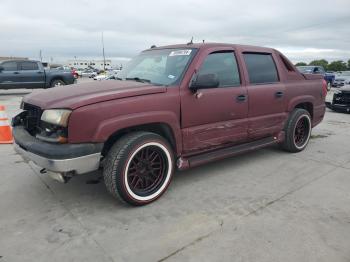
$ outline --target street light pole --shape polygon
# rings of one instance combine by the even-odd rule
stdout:
[[[102,45],[103,59],[103,68],[105,72],[105,66],[106,64],[105,57],[104,42],[103,31],[102,34]]]

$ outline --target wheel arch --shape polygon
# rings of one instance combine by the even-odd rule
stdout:
[[[315,99],[313,96],[307,95],[308,96],[296,97],[290,101],[288,108],[288,111],[291,112],[295,109],[298,108],[304,109],[308,111],[312,119],[313,119],[314,113],[314,103]]]
[[[178,153],[179,150],[177,141],[174,133],[173,130],[169,124],[162,122],[156,122],[152,123],[149,123],[138,125],[126,127],[118,130],[111,134],[105,142],[102,151],[102,155],[106,156],[108,152],[115,142],[123,136],[131,132],[142,131],[152,132],[161,136],[168,141],[175,153]]]
[[[310,102],[303,102],[298,104],[294,107],[297,108],[299,108],[304,109],[309,112],[309,113],[311,117],[312,120],[313,118],[313,114],[314,116],[313,111],[314,113],[313,104]]]
[[[55,76],[51,78],[50,78],[48,82],[48,86],[51,87],[51,86],[53,82],[53,81],[58,80],[60,80],[64,82],[65,83],[66,83],[64,79],[62,78],[64,77],[59,76]]]

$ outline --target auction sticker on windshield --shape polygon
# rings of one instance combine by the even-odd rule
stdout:
[[[179,50],[173,51],[168,55],[171,56],[186,56],[190,55],[192,50],[188,49],[190,50],[186,49],[188,50]]]

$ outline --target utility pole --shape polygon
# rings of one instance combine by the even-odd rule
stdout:
[[[104,42],[103,31],[102,34],[102,45],[103,59],[103,68],[105,72],[105,66],[106,64],[105,57]]]
[[[40,48],[39,54],[40,60],[42,63],[42,50]]]

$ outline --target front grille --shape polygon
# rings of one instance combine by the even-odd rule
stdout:
[[[27,113],[23,123],[25,128],[30,134],[34,136],[35,135],[39,132],[40,126],[40,122],[41,116],[43,112],[41,108],[30,104],[24,103],[23,108]]]

